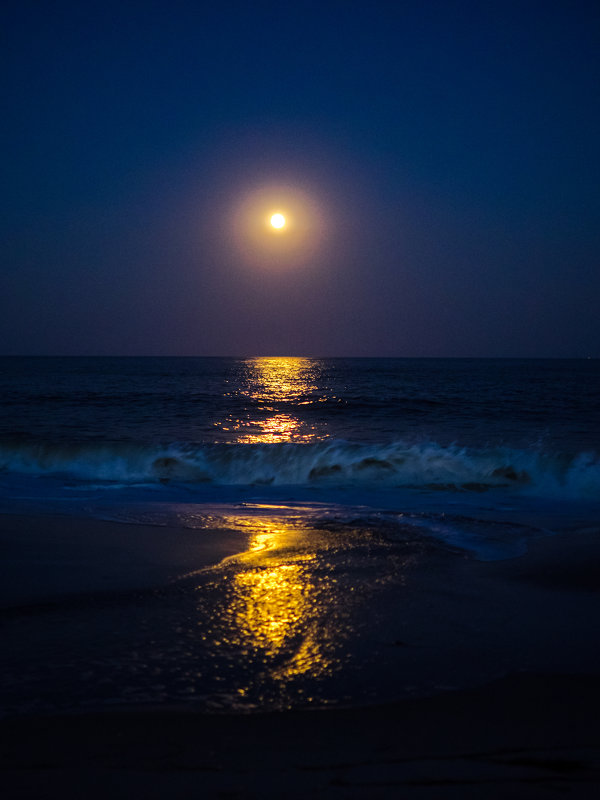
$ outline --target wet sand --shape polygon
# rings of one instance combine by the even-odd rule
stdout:
[[[65,516],[18,515],[2,514],[0,518],[0,608],[52,601],[63,597],[82,594],[149,589],[219,562],[224,558],[245,551],[248,537],[238,531],[191,530],[179,527],[125,524],[97,519]]]
[[[406,653],[415,653],[412,669],[420,670],[428,660],[447,659],[454,672],[469,673],[469,688],[358,708],[244,714],[193,713],[186,705],[115,709],[70,715],[25,715],[0,721],[2,744],[0,791],[8,798],[80,797],[213,798],[305,797],[342,798],[493,798],[598,797],[600,781],[600,532],[591,529],[538,540],[524,558],[481,564],[459,557],[432,562],[409,574],[410,602],[389,634],[399,668]],[[241,533],[220,531],[212,536],[189,531],[123,526],[91,520],[4,517],[0,541],[9,565],[4,586],[6,603],[43,603],[65,594],[130,587],[132,566],[140,589],[207,565],[243,549],[245,541]],[[53,529],[53,547],[41,540],[41,524]],[[489,680],[489,663],[496,661],[500,678]],[[445,630],[453,618],[456,630]],[[397,668],[392,658],[387,670]]]
[[[467,691],[361,709],[246,715],[199,715],[179,711],[109,712],[89,715],[8,720],[0,724],[3,741],[0,781],[3,796],[11,798],[124,798],[129,796],[148,798],[299,798],[308,797],[335,798],[542,798],[565,795],[571,798],[596,798],[600,781],[600,677],[518,675]]]

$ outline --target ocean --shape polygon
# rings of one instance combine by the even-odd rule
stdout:
[[[165,358],[8,357],[0,359],[0,511],[5,515],[36,515],[37,519],[86,519],[114,523],[126,542],[129,531],[153,529],[211,538],[235,534],[245,541],[244,552],[210,568],[175,570],[168,580],[146,579],[142,568],[122,571],[119,587],[86,584],[78,560],[60,562],[63,573],[80,571],[77,592],[54,590],[51,601],[7,602],[10,651],[4,670],[10,689],[4,700],[11,712],[87,707],[104,704],[195,702],[199,708],[245,710],[373,701],[409,692],[425,693],[448,682],[441,664],[412,658],[410,679],[403,676],[397,653],[382,645],[394,625],[394,613],[413,565],[439,564],[452,557],[470,565],[519,558],[532,542],[559,532],[597,529],[600,518],[600,360],[535,359]],[[27,556],[38,569],[51,570],[52,541]],[[489,672],[494,675],[495,653],[489,650]]]

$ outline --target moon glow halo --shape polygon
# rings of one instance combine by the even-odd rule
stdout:
[[[247,188],[232,206],[232,225],[226,232],[235,248],[240,263],[257,268],[269,268],[284,269],[312,264],[323,242],[325,231],[323,209],[315,196],[289,183],[269,183]]]

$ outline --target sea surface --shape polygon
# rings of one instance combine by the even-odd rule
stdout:
[[[0,360],[0,475],[5,503],[14,499],[15,487],[29,498],[80,499],[127,503],[147,493],[191,502],[250,492],[281,497],[283,487],[303,498],[355,497],[361,505],[379,494],[393,501],[400,491],[419,497],[435,491],[447,501],[492,491],[499,501],[522,499],[592,501],[600,498],[600,360],[570,360],[231,358],[4,358]]]
[[[483,559],[509,556],[525,542],[512,531],[491,537],[487,520],[490,511],[513,508],[584,512],[600,500],[600,360],[221,358],[0,358],[0,509],[84,513],[132,522],[180,523],[194,527],[201,524],[205,504],[298,502],[307,514],[315,503],[319,513],[361,515],[398,510],[411,513],[427,534],[473,550]],[[452,510],[470,509],[466,524],[452,518]],[[477,508],[486,507],[485,521],[478,518]]]
[[[381,597],[405,583],[407,562],[447,553],[481,562],[522,556],[531,541],[558,532],[596,528],[600,519],[600,360],[556,360],[273,358],[0,358],[0,513],[92,517],[132,525],[170,526],[199,532],[233,530],[248,538],[249,553],[186,583],[185,575],[177,576],[177,595],[157,586],[151,600],[119,599],[54,608],[52,625],[28,621],[36,630],[25,636],[23,619],[13,619],[8,706],[11,710],[79,708],[101,703],[196,701],[201,707],[230,709],[283,708],[310,703],[369,701],[394,694],[391,673],[378,690],[364,678],[365,637],[371,607],[382,610]],[[424,679],[416,691],[424,693],[445,682],[443,675],[419,667]],[[148,623],[151,603],[156,604],[153,624]]]

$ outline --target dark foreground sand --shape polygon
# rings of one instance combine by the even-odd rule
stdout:
[[[0,790],[6,798],[260,798],[264,797],[381,798],[409,797],[414,798],[598,798],[600,790],[600,678],[586,677],[520,675],[507,678],[475,690],[369,708],[240,716],[188,714],[174,711],[118,712],[79,716],[8,720],[0,725],[3,744]]]
[[[200,531],[149,525],[127,525],[97,519],[63,516],[9,515],[0,513],[0,609],[49,601],[69,595],[144,589],[159,585],[182,575],[214,564],[226,557],[244,551],[248,537],[237,531]]]
[[[191,713],[186,707],[104,711],[70,716],[23,716],[1,720],[0,794],[8,798],[297,798],[306,797],[339,798],[599,798],[600,794],[600,540],[596,529],[583,533],[569,533],[536,542],[528,556],[511,561],[456,566],[474,575],[473,592],[486,585],[503,610],[511,597],[515,609],[501,618],[511,620],[534,636],[537,622],[545,649],[554,634],[557,652],[584,652],[586,660],[574,671],[510,672],[502,678],[467,689],[364,708],[286,712],[244,715]],[[106,530],[107,523],[89,521],[89,531],[98,533],[77,552],[82,523],[57,523],[58,549],[44,550],[44,543],[26,539],[41,566],[23,586],[18,564],[28,558],[14,535],[37,529],[33,519],[4,517],[2,545],[12,570],[6,569],[6,602],[46,602],[59,591],[76,593],[83,588],[69,562],[85,563],[85,589],[118,588],[120,579],[129,583],[131,566],[136,563],[138,585],[166,579],[186,568],[196,569],[243,549],[241,534],[199,540],[195,532],[179,532],[166,549],[157,530],[134,531],[123,549],[117,529]],[[514,636],[507,622],[496,628],[498,635]],[[46,570],[50,556],[56,560],[56,571]],[[113,548],[110,560],[96,548]]]

